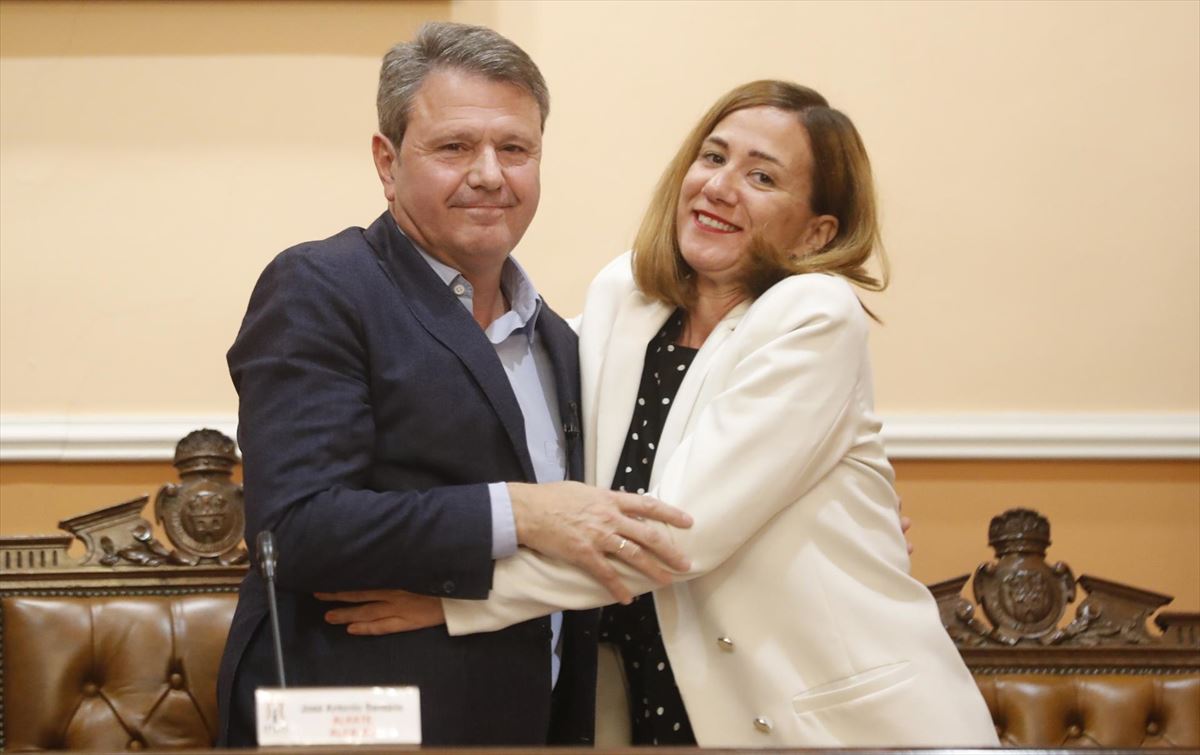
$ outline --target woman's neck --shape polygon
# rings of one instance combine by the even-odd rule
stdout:
[[[746,292],[740,287],[709,287],[701,285],[697,287],[696,298],[691,306],[687,309],[683,327],[677,344],[689,348],[700,348],[718,324],[730,311],[747,298]]]

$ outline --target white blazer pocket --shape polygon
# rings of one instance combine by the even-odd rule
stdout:
[[[793,708],[796,715],[810,713],[859,699],[888,689],[901,684],[915,677],[916,673],[910,661],[903,661],[878,667],[812,688],[794,697],[792,701]]]

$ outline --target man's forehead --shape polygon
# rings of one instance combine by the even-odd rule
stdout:
[[[453,109],[480,110],[502,110],[525,116],[531,115],[540,121],[540,108],[534,96],[522,86],[511,82],[492,79],[479,74],[449,69],[432,71],[425,79],[413,98],[413,107],[430,110]]]

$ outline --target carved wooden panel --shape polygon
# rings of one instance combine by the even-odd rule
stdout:
[[[234,441],[216,430],[204,429],[187,434],[177,445],[174,460],[181,481],[162,485],[155,498],[154,515],[166,533],[169,543],[159,543],[143,513],[149,499],[144,496],[59,522],[59,527],[82,542],[86,551],[80,559],[70,557],[67,550],[73,537],[61,535],[0,538],[0,565],[8,581],[21,574],[34,578],[63,570],[106,569],[115,574],[125,567],[222,567],[246,564],[248,555],[242,545],[244,533],[244,508],[242,488],[231,480],[238,458]]]
[[[987,534],[996,559],[978,566],[974,574],[973,593],[976,605],[961,594],[971,575],[963,575],[929,586],[938,604],[943,624],[975,673],[996,673],[1018,669],[1057,673],[1092,673],[1115,670],[1131,673],[1153,673],[1200,670],[1200,613],[1154,613],[1172,601],[1173,597],[1090,575],[1075,577],[1066,562],[1048,563],[1045,556],[1051,542],[1049,521],[1033,509],[1011,509],[992,519]],[[1071,621],[1064,626],[1062,620],[1079,592],[1084,593]]]

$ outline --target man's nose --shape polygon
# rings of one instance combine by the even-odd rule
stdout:
[[[494,149],[490,147],[484,147],[479,150],[468,172],[467,181],[469,186],[473,189],[488,191],[498,190],[503,184],[503,175],[498,157]]]
[[[736,204],[736,192],[733,187],[730,174],[724,170],[716,170],[710,175],[703,188],[704,197],[711,201],[728,205]]]

